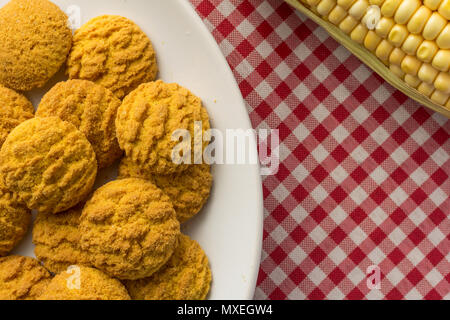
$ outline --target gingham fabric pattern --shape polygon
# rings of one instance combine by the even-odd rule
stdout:
[[[255,299],[450,299],[450,121],[442,116],[422,107],[391,87],[331,38],[322,29],[280,0],[190,0],[214,36],[232,68],[245,100],[252,123],[256,129],[279,129],[281,141],[281,163],[279,173],[264,179],[265,221],[262,260]],[[381,269],[381,289],[372,290],[368,288],[366,269],[374,265]]]

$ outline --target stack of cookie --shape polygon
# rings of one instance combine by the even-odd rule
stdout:
[[[134,22],[119,16],[102,16],[93,19],[72,35],[67,23],[67,16],[55,5],[47,0],[13,0],[0,10],[0,258],[0,299],[90,300],[165,299],[196,300],[206,299],[210,289],[211,275],[208,259],[199,244],[180,232],[180,225],[198,214],[208,200],[213,182],[210,165],[205,164],[193,165],[173,161],[173,152],[178,143],[171,136],[178,130],[184,130],[194,138],[196,123],[201,123],[202,134],[210,129],[209,116],[200,99],[182,86],[156,81],[158,70],[155,52],[149,39]],[[20,92],[44,86],[65,63],[69,80],[56,85],[43,97],[35,116],[33,106]],[[33,228],[36,259],[9,255],[26,234],[31,223],[32,209],[37,212]],[[98,172],[121,160],[118,180],[93,190]],[[201,141],[200,146],[205,149],[209,142]]]

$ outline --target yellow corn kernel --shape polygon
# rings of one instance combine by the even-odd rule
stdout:
[[[364,40],[364,46],[369,50],[372,52],[373,52],[376,50],[382,39],[377,35],[376,34],[374,31],[370,30],[367,34]]]
[[[442,49],[450,49],[450,24],[446,24],[448,25],[446,26],[438,37],[436,41],[437,45]]]
[[[352,40],[358,43],[363,44],[365,38],[368,32],[368,29],[364,26],[361,24],[360,24],[351,32],[350,36]]]
[[[429,84],[433,84],[436,78],[439,73],[439,71],[432,67],[430,64],[424,63],[420,68],[418,74],[419,79]]]
[[[387,38],[390,32],[395,24],[395,22],[392,18],[388,18],[382,17],[384,18],[381,18],[375,29],[377,34],[381,37],[383,38]]]
[[[336,6],[336,1],[334,0],[322,0],[317,6],[316,8],[318,13],[322,16],[324,17],[328,16],[328,15],[332,9]]]
[[[450,94],[450,74],[448,73],[440,72],[436,79],[435,78],[434,86],[436,89],[445,93]]]
[[[450,110],[450,100],[449,100],[446,105],[445,105],[448,110]]]
[[[400,66],[402,62],[406,55],[402,50],[398,48],[394,48],[389,58],[389,62],[392,64],[394,64]]]
[[[422,3],[418,0],[406,0],[402,1],[395,14],[394,20],[398,23],[401,24],[405,24],[409,21],[413,14],[417,11],[421,4]]]
[[[432,62],[432,66],[437,69],[441,71],[446,72],[450,69],[450,50],[439,50],[436,54]]]
[[[439,13],[445,18],[450,20],[450,0],[444,0],[441,4],[438,10]]]
[[[355,19],[360,20],[361,20],[364,15],[366,14],[369,4],[367,0],[357,0],[352,6],[349,11],[349,15],[353,16]]]
[[[419,60],[412,56],[406,55],[401,64],[401,67],[404,72],[413,76],[416,76],[422,64]]]
[[[344,33],[349,34],[351,33],[358,24],[358,21],[351,16],[349,14],[339,25],[339,27]]]
[[[435,10],[437,10],[440,5],[442,1],[443,0],[424,0],[424,4],[430,9],[434,11]]]
[[[367,9],[367,10],[363,18],[362,19],[362,24],[363,24],[370,30],[375,30],[381,18],[381,15],[379,11],[379,7],[372,6]]]
[[[421,83],[417,88],[418,91],[422,94],[428,97],[430,97],[432,93],[433,93],[435,89],[434,86],[425,82],[421,82]]]
[[[421,6],[413,15],[408,23],[407,28],[411,33],[416,34],[421,34],[424,28],[426,23],[432,15],[432,11],[425,6]]]
[[[339,25],[340,22],[347,16],[347,12],[343,8],[338,5],[329,13],[328,20],[335,25]]]
[[[437,37],[443,30],[447,24],[447,20],[438,13],[434,12],[429,19],[426,24],[423,31],[423,37],[427,40],[433,40],[437,38]]]
[[[376,49],[375,53],[378,58],[386,64],[388,64],[390,55],[394,49],[394,48],[388,41],[384,40],[382,40]]]
[[[440,105],[446,105],[446,104],[448,101],[450,96],[449,95],[438,90],[435,90],[431,96],[431,100]]]
[[[403,43],[406,39],[409,33],[405,26],[397,24],[392,29],[389,34],[388,38],[391,43],[395,46],[397,47],[401,47]]]
[[[421,81],[415,76],[412,76],[408,74],[406,74],[404,80],[408,85],[414,88],[416,88],[420,85]]]
[[[390,66],[390,70],[393,74],[402,79],[404,79],[405,74],[401,68],[399,67],[401,66],[395,65],[394,64]]]
[[[402,46],[402,50],[405,51],[406,54],[411,55],[416,55],[417,50],[421,43],[422,43],[424,39],[420,35],[414,34],[410,34],[406,39],[403,44]]]
[[[388,17],[394,17],[396,11],[400,5],[402,1],[398,0],[386,0],[382,6],[381,8],[381,12],[383,16]]]
[[[369,0],[370,5],[375,5],[381,7],[381,6],[384,2],[386,0]]]
[[[421,61],[429,63],[432,61],[436,54],[439,49],[435,42],[426,40],[427,41],[422,42],[417,51],[417,56]]]
[[[337,2],[339,6],[340,6],[345,9],[343,10],[348,10],[353,4],[356,0],[338,0]]]

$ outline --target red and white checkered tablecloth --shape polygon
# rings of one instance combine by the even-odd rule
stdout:
[[[190,0],[214,36],[232,68],[245,100],[254,128],[279,129],[281,138],[281,163],[279,173],[264,179],[265,218],[262,262],[255,299],[450,299],[450,120],[422,107],[391,87],[331,38],[320,28],[280,0]],[[370,290],[367,285],[366,269],[373,265],[381,268],[381,290]]]

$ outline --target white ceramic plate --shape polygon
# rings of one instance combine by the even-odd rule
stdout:
[[[188,88],[202,98],[211,118],[212,126],[225,132],[226,129],[251,129],[251,124],[240,92],[227,63],[213,38],[188,1],[184,0],[54,0],[65,11],[72,5],[77,5],[81,10],[81,20],[83,24],[92,18],[104,14],[115,14],[127,17],[136,22],[151,39],[157,52],[160,69],[159,78],[167,82],[176,82]],[[209,256],[212,269],[213,282],[209,299],[252,299],[259,267],[261,250],[263,211],[261,182],[258,165],[231,166],[227,165],[216,165],[213,170],[215,182],[211,198],[202,213],[183,227],[184,231],[199,242]],[[44,88],[27,94],[36,107],[42,96],[54,83],[66,79],[60,74]],[[30,235],[14,253],[33,256],[33,248]],[[116,171],[100,173],[98,186],[116,177]],[[7,0],[0,0],[0,6],[6,4]]]

